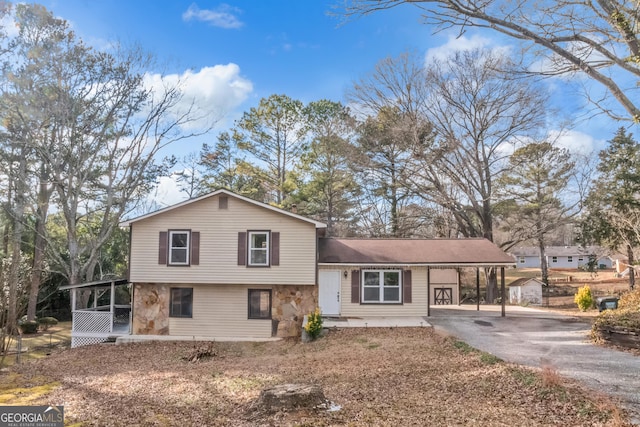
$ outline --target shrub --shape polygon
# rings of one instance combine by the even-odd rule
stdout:
[[[19,322],[19,326],[23,334],[33,334],[37,333],[38,329],[38,323],[36,320],[32,321],[23,320]]]
[[[592,307],[594,302],[590,287],[586,285],[580,288],[579,288],[577,293],[574,297],[574,301],[578,306],[581,311],[585,311]]]
[[[640,288],[636,288],[635,290],[626,292],[620,296],[618,307],[622,309],[627,309],[636,311],[640,311]]]
[[[323,321],[319,307],[315,309],[315,311],[309,314],[306,325],[305,324],[304,329],[310,337],[312,339],[316,339],[320,334],[322,330]]]
[[[38,322],[40,326],[41,326],[43,331],[47,331],[50,326],[54,326],[58,324],[58,320],[56,318],[52,317],[44,317],[40,319],[39,318]]]

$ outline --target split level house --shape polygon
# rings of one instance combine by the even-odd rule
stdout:
[[[129,285],[132,293],[130,333],[134,335],[154,335],[249,338],[299,336],[303,317],[319,306],[324,316],[349,317],[376,316],[427,316],[432,304],[458,304],[460,284],[459,269],[463,267],[513,267],[514,259],[486,239],[343,239],[325,238],[326,224],[223,190],[219,190],[122,223],[130,229]]]

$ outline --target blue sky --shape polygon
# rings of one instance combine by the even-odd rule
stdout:
[[[159,66],[148,72],[184,76],[186,72],[193,80],[190,94],[200,99],[201,104],[214,109],[219,119],[216,131],[204,139],[213,143],[218,132],[231,126],[234,120],[264,97],[277,93],[307,102],[325,98],[344,102],[345,91],[356,79],[371,71],[378,60],[410,50],[427,57],[471,46],[510,47],[511,40],[506,40],[491,32],[472,32],[457,40],[453,32],[434,35],[432,29],[422,24],[417,8],[404,6],[363,17],[345,23],[339,18],[328,14],[337,0],[308,1],[304,0],[231,0],[225,3],[201,0],[174,1],[142,0],[52,0],[41,2],[56,15],[69,21],[78,35],[86,42],[99,48],[107,46],[113,40],[129,43],[137,43],[157,57]],[[579,122],[564,138],[564,144],[570,148],[601,149],[619,125],[602,116]],[[579,116],[584,102],[577,87],[558,78],[547,82],[555,103],[571,116]],[[198,151],[202,138],[171,148],[178,155]]]

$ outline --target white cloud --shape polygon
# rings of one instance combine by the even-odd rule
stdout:
[[[491,39],[475,34],[469,38],[465,36],[456,37],[456,36],[452,34],[448,36],[448,41],[444,44],[440,46],[428,49],[425,56],[425,61],[427,64],[435,60],[444,60],[452,54],[459,51],[467,51],[479,48],[483,48],[491,46],[493,44]]]
[[[180,187],[174,178],[176,176],[164,176],[159,178],[159,182],[154,192],[147,198],[148,203],[159,208],[173,205],[187,199],[186,193],[180,191]]]
[[[180,104],[176,106],[176,114],[186,111],[193,106],[195,114],[202,117],[189,125],[193,128],[206,128],[212,123],[217,121],[217,128],[225,124],[222,119],[244,102],[253,90],[253,83],[240,75],[240,67],[232,63],[225,65],[217,65],[203,68],[198,71],[187,70],[181,74],[171,74],[163,76],[159,74],[146,74],[145,79],[145,85],[162,93],[165,86],[173,87],[179,85],[183,98]]]
[[[599,150],[604,144],[604,142],[596,139],[590,135],[576,130],[567,130],[563,131],[553,130],[549,132],[549,140],[555,140],[558,146],[568,149],[570,152],[580,154],[589,154],[595,150]]]
[[[194,20],[207,22],[211,25],[221,28],[228,29],[236,29],[240,28],[245,24],[235,15],[237,15],[243,12],[239,9],[226,4],[221,4],[215,9],[201,9],[194,3],[182,14],[182,20],[187,21]]]

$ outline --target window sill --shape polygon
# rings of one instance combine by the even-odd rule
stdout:
[[[359,304],[364,305],[403,305],[403,302],[362,302]]]

